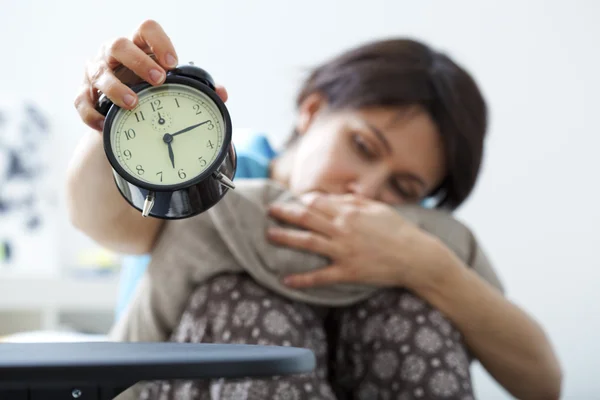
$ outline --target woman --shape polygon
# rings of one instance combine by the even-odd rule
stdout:
[[[289,344],[313,348],[319,359],[316,374],[270,381],[248,381],[221,389],[221,394],[242,389],[248,398],[276,398],[282,393],[293,398],[353,398],[433,398],[469,398],[473,391],[464,361],[467,353],[478,359],[500,384],[519,399],[560,398],[561,369],[548,339],[539,325],[461,262],[441,242],[404,220],[387,205],[435,202],[435,206],[455,209],[469,196],[478,176],[486,127],[486,105],[472,77],[448,58],[415,41],[391,40],[368,44],[344,53],[314,70],[298,96],[294,135],[283,152],[265,161],[264,174],[303,198],[303,205],[290,208],[273,206],[271,216],[302,228],[271,231],[268,237],[276,243],[322,254],[332,260],[332,266],[303,275],[286,277],[285,282],[295,288],[355,281],[380,286],[381,292],[363,304],[333,311],[285,300],[256,286],[246,275],[220,276],[202,286],[192,298],[174,340],[220,341]],[[143,218],[117,193],[98,132],[84,138],[69,173],[69,207],[73,224],[104,246],[124,253],[151,254],[155,241],[160,240],[164,221]],[[100,131],[104,118],[93,109],[100,90],[119,106],[130,109],[136,106],[136,95],[113,75],[113,69],[121,63],[149,82],[158,86],[178,60],[174,46],[159,24],[146,20],[130,40],[122,38],[107,45],[87,70],[85,83],[74,104],[85,124]],[[271,315],[266,331],[224,320],[232,314],[218,311],[220,296],[235,292],[246,306],[253,296],[260,298],[261,311]],[[203,382],[180,384],[150,385],[144,396],[172,395],[209,396]],[[207,318],[214,325],[200,334],[184,320]],[[225,88],[216,88],[221,99],[228,99]],[[154,52],[156,61],[147,55]]]

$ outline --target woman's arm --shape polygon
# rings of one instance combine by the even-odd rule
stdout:
[[[114,251],[137,254],[151,251],[155,240],[163,225],[163,221],[155,218],[145,218],[125,201],[116,188],[110,165],[104,153],[102,138],[98,131],[102,130],[104,118],[95,108],[98,92],[102,92],[114,103],[123,108],[131,110],[137,105],[137,95],[123,82],[114,73],[115,68],[123,66],[138,77],[154,85],[160,85],[165,80],[166,70],[173,68],[177,65],[176,52],[170,39],[159,24],[152,20],[146,20],[138,28],[131,39],[119,38],[108,43],[100,49],[98,54],[87,66],[83,84],[74,104],[83,122],[94,130],[82,139],[69,165],[67,184],[67,201],[69,215],[73,225],[100,244]],[[227,101],[227,92],[223,86],[217,86],[216,91],[223,101]],[[154,58],[147,54],[150,50],[154,54]]]
[[[451,252],[441,245],[441,251],[447,253],[445,258],[449,262],[441,268],[434,279],[430,279],[427,287],[415,288],[416,293],[446,315],[463,335],[465,342],[476,357],[493,377],[514,396],[520,399],[560,399],[562,375],[559,363],[548,339],[541,327],[523,311],[509,301],[495,288],[480,278]]]

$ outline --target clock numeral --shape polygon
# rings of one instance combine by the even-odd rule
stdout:
[[[132,158],[132,154],[130,150],[125,150],[123,153],[126,159],[126,160],[130,160]]]
[[[174,98],[176,104],[179,109],[180,107],[180,105],[177,98]]]
[[[138,175],[143,175],[145,171],[144,170],[141,165],[137,165],[136,168]]]
[[[135,133],[134,129],[129,129],[125,131],[125,133],[127,140],[128,140],[132,139],[136,137],[136,131]]]
[[[156,99],[151,102],[151,106],[153,110],[153,112],[155,112],[162,109],[163,108],[161,105],[161,101],[160,99]]]
[[[200,158],[199,156],[199,160],[201,167],[203,167],[207,165],[207,161],[203,159],[202,155]]]
[[[202,113],[201,109],[200,111],[200,106],[199,104],[195,104],[193,107],[196,112],[196,115],[198,115]]]
[[[139,116],[137,111],[135,114],[134,114],[138,123],[145,120],[145,118],[142,111],[139,111]]]
[[[210,130],[214,129],[214,126],[212,121],[209,121],[208,124],[208,129]]]
[[[178,172],[178,174],[180,178],[181,179],[185,179],[186,177],[186,175],[184,171],[182,170],[184,169],[180,169]]]
[[[214,149],[214,145],[212,143],[210,139],[207,144],[207,148]]]
[[[163,171],[159,172],[155,175],[160,175],[160,182],[164,181],[163,180],[163,172],[161,172]]]

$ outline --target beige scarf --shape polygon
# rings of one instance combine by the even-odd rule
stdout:
[[[118,341],[166,341],[176,327],[192,293],[197,286],[211,277],[224,272],[246,272],[261,285],[287,298],[318,305],[341,306],[358,302],[370,296],[377,288],[372,286],[343,284],[301,290],[289,288],[281,283],[281,278],[292,273],[304,272],[326,266],[329,262],[326,258],[308,252],[272,245],[265,237],[266,228],[280,224],[267,216],[267,206],[274,202],[297,202],[296,198],[273,181],[260,179],[238,181],[236,189],[231,191],[215,206],[201,215],[188,219],[166,222],[153,251],[148,269],[139,284],[132,302],[122,317],[112,329],[111,338]],[[502,290],[501,284],[470,230],[455,219],[449,213],[417,207],[402,206],[397,209],[400,214],[426,231],[440,238],[467,265],[492,285]]]

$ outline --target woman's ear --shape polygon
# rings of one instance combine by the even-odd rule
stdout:
[[[296,126],[296,130],[299,135],[303,135],[308,129],[320,111],[325,110],[326,102],[324,96],[319,93],[312,93],[303,100],[298,109],[298,114]]]

